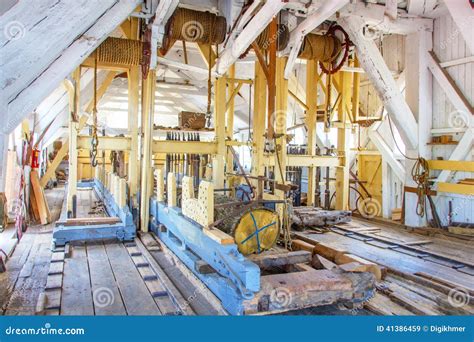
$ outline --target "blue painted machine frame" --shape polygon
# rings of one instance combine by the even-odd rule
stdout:
[[[246,259],[238,250],[236,244],[221,244],[205,234],[201,226],[183,215],[180,207],[169,207],[163,202],[158,202],[154,196],[150,201],[150,228],[173,253],[220,299],[225,309],[232,315],[241,315],[244,311],[244,301],[252,299],[255,293],[260,290],[260,269],[256,264]],[[197,265],[201,260],[211,266],[217,272],[211,273],[199,273]]]
[[[104,206],[109,216],[119,218],[121,222],[114,224],[101,224],[91,225],[67,226],[59,224],[54,228],[53,235],[53,246],[62,246],[69,242],[74,241],[100,240],[107,239],[117,239],[121,241],[128,241],[133,240],[136,236],[136,229],[132,215],[127,205],[120,209],[113,196],[99,180],[95,180],[78,182],[78,188],[91,188],[95,191],[99,198],[103,199]],[[67,206],[64,205],[61,217],[67,218]]]

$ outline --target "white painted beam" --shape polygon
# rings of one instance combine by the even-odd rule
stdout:
[[[76,31],[74,35],[76,39],[62,51],[56,59],[50,59],[47,68],[42,72],[38,70],[34,75],[34,80],[19,90],[16,96],[10,99],[8,106],[8,121],[6,125],[8,132],[11,132],[22,120],[27,114],[34,110],[44,98],[54,90],[62,80],[68,76],[84,59],[88,57],[103,40],[131,14],[141,1],[139,0],[119,0],[113,2],[113,5],[94,22],[93,25],[88,25],[89,28],[81,35],[81,31]],[[36,37],[38,41],[47,40],[51,37],[51,31],[43,32]],[[98,2],[91,2],[87,1],[87,6],[91,6],[95,9]],[[27,49],[30,49],[37,44],[34,41]],[[60,22],[63,26],[68,27],[68,23]],[[15,51],[16,59],[20,55]],[[25,68],[25,65],[20,65],[21,68]],[[71,16],[77,16],[76,12]],[[16,71],[12,69],[12,74]],[[68,20],[71,18],[64,18]]]
[[[418,145],[416,149],[407,149],[406,153],[411,159],[405,159],[405,168],[410,171],[415,164],[415,158],[422,157],[428,160],[432,159],[432,155],[431,146],[427,145],[431,138],[432,116],[433,97],[432,94],[432,76],[427,66],[429,53],[432,49],[432,34],[428,32],[416,32],[407,36],[405,42],[405,60],[410,62],[406,64],[406,101],[417,118],[418,124]],[[408,192],[405,196],[405,225],[412,227],[422,227],[427,225],[427,216],[421,217],[417,214],[415,209],[418,201],[418,195]],[[407,172],[405,180],[405,185],[415,187],[416,185],[411,173]]]
[[[202,74],[208,75],[209,71],[207,68],[203,68],[183,63],[166,58],[161,57],[157,57],[157,63],[160,64],[165,65],[171,68],[182,70],[185,70],[197,73]],[[217,73],[213,71],[211,71],[212,76],[216,77]]]
[[[447,71],[443,69],[440,65],[439,61],[437,61],[435,56],[432,52],[427,55],[428,67],[439,84],[446,94],[449,99],[452,103],[458,112],[463,113],[467,116],[470,115],[474,115],[474,111],[472,107],[467,99],[455,85],[454,80],[450,76]]]
[[[474,54],[474,11],[473,9],[467,0],[443,0],[449,12],[458,28],[457,34],[461,33],[471,53]]]
[[[386,9],[385,6],[371,3],[364,3],[359,1],[355,3],[352,3],[344,7],[338,14],[342,17],[346,17],[348,16],[363,19],[364,23],[384,33],[399,34],[404,35],[418,31],[433,31],[433,20],[424,18],[407,16],[403,17],[399,14],[396,20],[391,20],[385,13]]]
[[[407,3],[407,10],[408,14],[412,15],[421,16],[428,14],[434,10],[438,4],[438,0],[408,0]]]
[[[355,17],[345,17],[339,20],[339,22],[349,35],[351,40],[355,44],[359,61],[373,85],[401,135],[406,145],[416,147],[418,143],[417,138],[417,123],[410,108],[407,104],[381,54],[374,41],[366,38],[363,34],[362,29],[365,23],[361,18]]]
[[[385,15],[386,15],[392,20],[396,20],[398,15],[398,0],[386,0],[385,5]]]
[[[309,16],[291,32],[290,37],[289,45],[291,49],[287,64],[285,70],[284,77],[288,79],[293,69],[294,64],[298,55],[305,36],[316,28],[340,9],[349,3],[349,0],[334,0],[324,2],[316,12]]]
[[[404,181],[406,173],[404,168],[402,164],[395,158],[392,150],[387,144],[381,135],[376,131],[369,131],[369,138],[374,144],[382,155],[384,161],[386,161],[390,166],[392,170],[398,178],[402,181]]]
[[[225,74],[228,69],[242,54],[266,27],[277,13],[285,6],[285,2],[281,0],[267,0],[263,7],[261,8],[242,31],[240,35],[229,45],[226,48],[218,59],[216,65],[216,70],[219,75]]]
[[[6,178],[7,166],[7,162],[8,140],[8,134],[7,134],[0,132],[0,193],[5,191]]]
[[[156,10],[155,17],[151,27],[151,51],[157,51],[158,48],[162,46],[163,39],[165,34],[165,28],[166,24],[172,15],[179,4],[179,0],[161,0],[158,5]],[[152,53],[150,63],[150,69],[155,69],[157,64],[157,57],[158,57],[156,53]]]

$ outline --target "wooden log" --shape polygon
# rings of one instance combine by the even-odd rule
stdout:
[[[293,227],[298,230],[302,230],[308,227],[320,227],[329,226],[337,224],[350,222],[352,214],[351,211],[341,210],[324,210],[320,208],[316,207],[299,207],[293,209],[292,217]]]

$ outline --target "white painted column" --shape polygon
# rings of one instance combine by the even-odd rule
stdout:
[[[5,192],[6,179],[7,163],[8,140],[8,134],[4,133],[0,133],[0,192]]]
[[[374,41],[364,36],[362,32],[365,23],[363,19],[351,16],[342,18],[338,21],[348,34],[352,42],[355,44],[359,61],[382,101],[404,141],[406,145],[410,145],[415,148],[417,144],[417,134],[416,121],[409,106],[407,104],[381,54],[377,46]]]
[[[427,66],[428,60],[428,53],[432,48],[432,35],[428,32],[417,32],[407,36],[406,41],[406,59],[407,63],[406,68],[406,100],[418,122],[418,149],[407,149],[407,155],[412,158],[422,157],[426,159],[431,159],[431,147],[427,144],[431,139],[432,115],[432,75]],[[427,225],[426,217],[421,217],[416,214],[416,206],[418,199],[417,195],[412,193],[406,193],[405,198],[405,225],[413,227],[421,227]],[[411,170],[415,162],[412,160],[406,160],[405,164],[406,174],[405,185],[410,186],[416,186],[411,175]],[[425,211],[431,216],[431,212],[427,201],[427,205]]]

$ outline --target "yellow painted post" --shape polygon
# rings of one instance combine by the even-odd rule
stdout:
[[[235,89],[235,83],[233,80],[228,83],[228,93],[231,98],[228,101],[228,107],[226,113],[226,138],[232,140],[233,140],[234,118],[235,103],[235,99],[232,95]],[[229,148],[226,155],[227,171],[232,171],[233,159],[233,155]],[[229,75],[231,79],[235,78],[235,63],[229,68]]]
[[[350,92],[350,74],[346,72],[338,72],[334,77],[339,79],[339,88],[341,92],[341,100],[338,107],[338,118],[339,124],[337,130],[337,149],[338,155],[341,159],[341,166],[337,167],[336,172],[336,204],[335,206],[336,210],[347,210],[349,207],[349,170],[348,159],[350,129],[346,128],[346,121],[347,115],[346,108],[346,104],[351,95]]]
[[[353,76],[353,83],[352,104],[352,117],[356,123],[359,119],[359,108],[360,86],[360,73],[354,73]],[[359,62],[356,56],[354,59],[354,67],[359,67]]]
[[[224,77],[220,77],[215,82],[215,130],[217,146],[217,154],[213,156],[213,181],[216,188],[224,188],[224,168],[226,152],[225,137],[226,137],[225,124],[226,89],[226,81]]]
[[[275,166],[275,178],[278,183],[284,184],[286,180],[287,150],[286,148],[287,144],[286,136],[287,124],[287,113],[288,91],[288,82],[284,77],[284,71],[288,57],[277,57],[276,66],[276,108],[274,116],[275,120],[276,147]],[[275,195],[280,199],[285,199],[285,192],[280,190],[275,190]],[[281,219],[282,218],[283,212],[283,206],[278,204],[277,209]]]
[[[77,165],[77,136],[79,123],[73,119],[78,115],[77,110],[80,104],[80,87],[81,69],[79,66],[73,73],[75,92],[73,88],[69,90],[69,108],[70,112],[69,119],[69,161],[68,181],[67,204],[67,210],[72,212],[73,206],[72,199],[77,193],[77,174],[78,170]]]
[[[128,128],[131,139],[128,169],[128,178],[130,189],[130,195],[135,196],[138,188],[138,170],[139,166],[138,155],[138,126],[139,104],[138,98],[139,96],[139,87],[140,71],[139,66],[132,66],[128,72]]]
[[[317,71],[317,60],[308,60],[306,66],[306,104],[308,108],[306,112],[306,118],[305,118],[307,130],[307,142],[308,148],[307,153],[310,155],[316,155],[316,127],[317,105],[318,105],[317,98],[317,88],[319,75]],[[316,167],[309,167],[308,170],[307,206],[313,206],[314,204],[315,195]]]
[[[255,62],[254,98],[254,105],[252,125],[253,127],[252,163],[251,175],[256,177],[260,176],[264,176],[264,164],[263,160],[264,142],[266,111],[267,91],[266,78],[262,68],[258,62]],[[258,181],[253,179],[254,186],[258,187]]]
[[[149,187],[152,153],[153,126],[156,80],[156,71],[152,69],[148,72],[148,77],[144,80],[142,102],[142,119],[143,117],[142,126],[143,135],[142,144],[143,151],[141,175],[141,198],[140,205],[141,231],[148,232],[149,214],[150,185]]]

